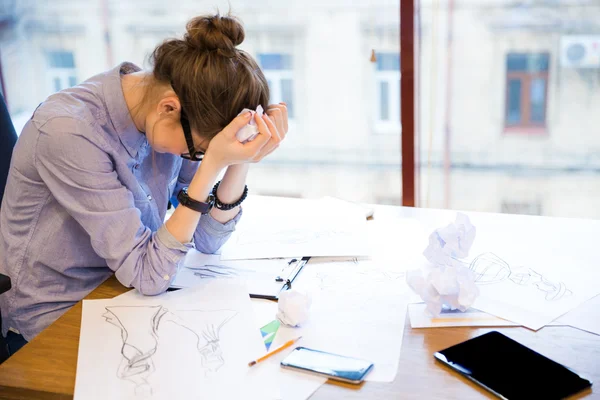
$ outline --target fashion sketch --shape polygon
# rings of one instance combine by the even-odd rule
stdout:
[[[541,292],[546,300],[551,301],[559,300],[563,297],[573,295],[563,282],[559,282],[548,280],[541,274],[530,268],[522,267],[511,268],[507,262],[493,253],[487,252],[476,257],[471,261],[469,268],[475,273],[475,282],[478,284],[494,284],[506,281],[509,281],[516,285],[533,287]]]
[[[132,382],[135,386],[135,395],[142,397],[152,396],[152,388],[148,379],[156,369],[152,358],[159,348],[161,328],[166,324],[171,323],[189,331],[196,337],[196,349],[202,358],[198,371],[206,376],[212,373],[216,373],[225,363],[219,338],[219,331],[238,313],[233,310],[181,310],[171,311],[160,305],[154,306],[111,306],[105,307],[106,312],[102,315],[106,321],[120,329],[122,342],[121,350],[122,358],[117,370],[117,377]],[[174,337],[165,337],[161,340],[178,340]]]

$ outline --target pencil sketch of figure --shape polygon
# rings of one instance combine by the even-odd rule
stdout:
[[[245,273],[251,273],[255,272],[254,270],[228,266],[224,265],[219,265],[207,264],[200,266],[186,266],[186,268],[194,271],[194,276],[202,278],[214,278],[231,277],[235,277],[240,276]]]
[[[495,284],[504,281],[508,279],[515,284],[523,286],[532,286],[544,293],[545,299],[549,301],[559,300],[566,296],[573,295],[563,282],[553,282],[547,279],[541,274],[530,268],[520,267],[512,269],[507,262],[496,255],[488,252],[475,257],[471,262],[469,267],[475,274],[475,282],[479,284]]]
[[[215,372],[223,366],[225,362],[219,338],[220,329],[238,313],[233,310],[179,310],[172,312],[162,306],[108,306],[103,316],[107,322],[121,329],[122,346],[121,353],[123,357],[117,371],[117,376],[121,379],[131,381],[135,386],[135,395],[142,398],[152,396],[152,388],[148,381],[149,376],[154,372],[155,368],[152,357],[158,349],[160,328],[170,322],[189,331],[195,336],[196,344],[196,349],[200,355],[201,363],[200,367],[205,376]]]
[[[148,307],[142,306],[108,306],[103,316],[107,322],[121,329],[121,336],[123,343],[121,348],[122,360],[117,371],[117,376],[122,379],[129,380],[135,384],[135,392],[137,396],[145,397],[152,394],[152,389],[148,383],[147,379],[155,370],[151,357],[157,351],[158,341],[158,336],[157,332],[160,319],[167,311],[161,306],[152,306]],[[132,324],[141,319],[147,323],[142,326]]]
[[[346,236],[350,233],[343,231],[328,230],[322,231],[313,231],[305,229],[292,229],[275,232],[265,233],[247,232],[243,232],[237,237],[237,245],[275,244],[288,245],[292,245],[308,243],[320,239],[325,239],[340,236]]]
[[[218,371],[225,363],[219,337],[219,333],[222,327],[234,317],[238,313],[233,310],[216,310],[212,311],[196,310],[178,310],[174,313],[170,313],[165,316],[163,323],[172,322],[188,330],[196,336],[196,347],[201,356],[201,365],[204,370],[204,375],[207,376]]]

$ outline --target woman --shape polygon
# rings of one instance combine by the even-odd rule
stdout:
[[[112,70],[93,77],[78,86],[55,94],[40,105],[24,128],[15,149],[0,216],[0,272],[11,276],[13,288],[0,297],[3,332],[12,354],[113,273],[124,286],[137,288],[142,294],[155,295],[167,289],[187,251],[193,247],[204,252],[214,252],[227,240],[240,217],[240,204],[246,195],[245,181],[249,162],[257,162],[277,148],[287,131],[287,112],[284,104],[267,106],[269,92],[266,80],[253,58],[235,47],[244,40],[244,27],[233,17],[215,15],[195,18],[188,23],[185,38],[169,40],[158,46],[152,54],[153,70],[149,73],[128,62]],[[254,118],[260,132],[255,139],[242,145],[236,138],[237,132]],[[169,220],[163,224],[169,198],[178,194],[179,204]],[[240,113],[244,108],[255,109],[260,105],[268,111],[261,117],[256,113]],[[218,177],[224,170],[222,181],[213,187]]]

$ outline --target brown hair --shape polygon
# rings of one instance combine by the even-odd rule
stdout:
[[[236,48],[246,38],[242,23],[229,14],[222,16],[217,14],[208,16],[200,16],[188,21],[186,28],[187,32],[182,39],[169,39],[158,46],[152,54],[150,59],[154,67],[153,76],[159,82],[170,83],[179,98],[181,105],[189,120],[192,128],[196,129],[204,139],[210,140],[236,117],[243,108],[255,109],[259,104],[266,110],[269,97],[269,88],[265,77],[254,59],[246,52]]]

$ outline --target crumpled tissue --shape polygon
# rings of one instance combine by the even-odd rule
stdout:
[[[443,228],[437,229],[430,235],[428,245],[423,254],[431,264],[422,270],[408,271],[407,276],[407,283],[412,290],[419,295],[426,304],[427,310],[434,316],[438,316],[443,308],[457,309],[464,312],[472,305],[479,294],[479,290],[475,282],[475,274],[461,258],[467,257],[476,235],[476,229],[465,214],[458,213],[455,222]]]
[[[236,133],[236,137],[238,141],[244,144],[251,141],[258,135],[259,131],[254,118],[251,118],[248,124],[243,127]],[[264,110],[260,104],[255,111],[246,108],[241,111],[239,115],[243,114],[245,112],[249,112],[256,113],[262,117]]]
[[[280,321],[282,323],[288,326],[295,327],[299,326],[308,320],[310,307],[312,302],[311,297],[306,293],[293,289],[281,292],[278,301],[278,312],[276,316]]]

